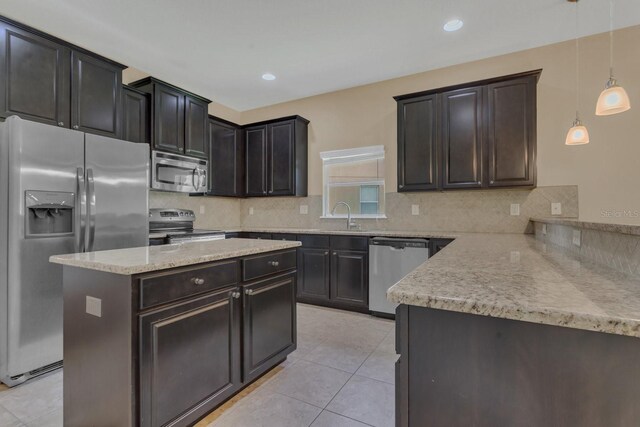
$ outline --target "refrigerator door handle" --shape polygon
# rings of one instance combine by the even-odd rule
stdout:
[[[87,206],[88,230],[88,237],[86,245],[86,251],[91,252],[93,251],[95,235],[96,203],[95,184],[93,172],[92,168],[87,168],[87,194],[88,202]]]
[[[83,168],[79,167],[77,169],[76,184],[76,197],[75,216],[74,220],[75,224],[75,250],[77,253],[84,252],[85,221],[86,215],[86,192],[84,174]]]

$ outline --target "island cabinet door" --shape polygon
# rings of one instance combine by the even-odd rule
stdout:
[[[253,380],[284,358],[296,348],[296,274],[294,272],[243,287],[243,314],[244,318],[243,327],[243,379],[245,383]]]
[[[190,425],[237,391],[240,384],[240,292],[236,287],[191,300],[139,316],[140,339],[140,426]]]

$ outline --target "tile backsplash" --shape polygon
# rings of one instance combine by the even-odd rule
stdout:
[[[149,202],[150,208],[179,208],[190,209],[194,211],[196,215],[196,220],[195,227],[206,229],[221,229],[225,230],[241,228],[241,216],[240,207],[241,203],[238,199],[218,197],[192,197],[187,194],[156,191],[149,191]],[[200,207],[204,207],[204,214],[200,213]]]
[[[562,207],[561,217],[574,218],[578,216],[578,186],[555,186],[521,190],[513,189],[502,189],[463,191],[406,193],[386,193],[386,219],[356,219],[364,230],[448,231],[467,232],[532,233],[533,229],[529,221],[531,217],[551,215],[551,203],[561,203]],[[303,198],[253,198],[241,200],[241,223],[244,228],[298,228],[331,230],[345,228],[345,219],[321,219],[322,211],[322,196],[311,196]],[[514,217],[510,213],[511,204],[519,204],[520,215]],[[419,205],[419,215],[412,215],[412,205]],[[301,205],[308,206],[308,214],[300,214]]]
[[[598,264],[607,266],[622,272],[640,277],[640,236],[620,233],[583,228],[560,224],[546,224],[535,222],[535,236],[538,240],[560,246],[568,250],[575,255],[588,259]]]
[[[554,186],[531,189],[487,190],[409,193],[386,193],[386,219],[357,219],[363,230],[386,230],[517,233],[534,232],[528,218],[551,216],[551,203],[562,203],[562,217],[573,218],[578,217],[578,186]],[[345,227],[345,219],[322,219],[322,196],[313,196],[300,198],[288,197],[238,199],[218,197],[191,197],[185,194],[150,191],[150,207],[180,207],[194,210],[197,218],[196,227],[216,229],[265,228],[294,228],[340,230]],[[520,215],[514,217],[510,213],[511,204],[520,204]],[[412,205],[419,205],[419,215],[412,215]],[[308,214],[301,214],[301,206],[307,206]],[[205,214],[200,213],[200,207],[204,207]]]

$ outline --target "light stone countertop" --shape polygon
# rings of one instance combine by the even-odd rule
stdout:
[[[581,221],[574,218],[531,218],[531,221],[547,224],[553,224],[564,225],[578,228],[609,232],[639,236],[640,236],[640,225],[632,225],[594,222]]]
[[[598,265],[570,254],[560,247],[539,241],[530,235],[512,234],[464,234],[389,289],[387,296],[390,301],[397,303],[509,319],[636,337],[640,337],[640,278]]]
[[[112,250],[95,252],[50,256],[50,262],[58,264],[125,275],[130,275],[172,268],[274,251],[298,247],[302,243],[294,241],[283,241],[248,239],[229,239],[199,242],[191,242],[175,244]]]

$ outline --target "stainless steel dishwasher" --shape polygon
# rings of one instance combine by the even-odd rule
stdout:
[[[428,259],[429,255],[429,241],[425,239],[395,238],[375,237],[370,240],[369,253],[369,307],[372,314],[387,317],[394,314],[397,305],[388,301],[386,297],[387,290]]]

